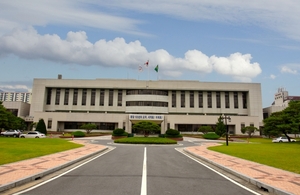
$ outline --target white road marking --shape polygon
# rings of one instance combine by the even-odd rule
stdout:
[[[99,155],[79,165],[59,175],[48,180],[34,186],[25,190],[19,192],[12,195],[17,195],[22,194],[29,191],[39,187],[56,179],[74,170],[92,161],[109,152],[113,150],[114,149],[116,148],[114,147],[112,147],[108,149]]]
[[[214,172],[218,174],[224,178],[228,180],[238,186],[239,186],[244,189],[256,195],[261,195],[261,194],[254,191],[240,184],[228,177],[221,173],[206,165],[197,160],[197,159],[190,156],[181,151],[181,149],[176,148],[174,149],[181,153],[193,160],[197,162],[203,166]]]
[[[142,176],[141,191],[141,195],[147,195],[147,155],[146,150],[147,152],[146,148],[147,150],[146,146],[144,149],[144,153],[143,168]]]

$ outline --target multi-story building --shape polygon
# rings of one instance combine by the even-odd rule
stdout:
[[[290,101],[300,101],[300,96],[289,96],[288,91],[284,88],[278,88],[277,94],[276,92],[274,95],[274,101],[271,106],[267,107],[263,109],[263,114],[264,118],[268,118],[269,117],[271,113],[281,111],[288,107]]]
[[[132,133],[132,125],[137,122],[143,120],[153,121],[161,126],[161,133],[163,133],[169,128],[176,129],[180,131],[197,131],[201,125],[215,125],[220,115],[230,115],[231,122],[228,121],[229,131],[233,134],[241,134],[241,128],[245,126],[251,126],[260,127],[262,119],[262,108],[261,85],[257,83],[233,83],[159,80],[159,81],[107,79],[84,80],[62,79],[61,76],[57,79],[34,79],[32,94],[33,92],[30,116],[34,116],[34,121],[37,122],[43,117],[48,129],[52,131],[72,131],[78,129],[83,123],[93,123],[97,125],[98,130],[106,131],[110,131],[116,128],[124,128],[127,132]]]
[[[32,93],[30,92],[0,92],[0,101],[8,101],[12,102],[13,101],[29,103],[29,104],[31,103]]]

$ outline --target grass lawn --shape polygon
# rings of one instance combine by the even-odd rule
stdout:
[[[113,142],[118,143],[135,144],[177,144],[177,141],[170,139],[166,138],[154,137],[127,137],[129,138],[124,138],[118,139]]]
[[[299,167],[300,159],[300,142],[288,143],[272,143],[272,139],[258,138],[251,138],[249,143],[229,143],[229,146],[224,145],[208,148],[211,150],[226,154],[248,160],[256,162],[285,170],[296,173],[300,174],[300,165]]]
[[[32,158],[45,155],[59,152],[80,147],[83,145],[72,143],[67,140],[55,138],[31,139],[12,138],[0,137],[0,165]]]

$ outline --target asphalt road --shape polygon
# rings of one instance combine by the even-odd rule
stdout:
[[[195,144],[187,142],[180,142],[185,145],[168,146],[140,145],[114,145],[108,144],[108,140],[100,140],[94,142],[115,147],[113,150],[87,163],[80,167],[57,178],[47,183],[21,194],[40,195],[64,195],[68,194],[75,195],[91,194],[110,195],[168,195],[170,194],[175,195],[230,195],[234,194],[245,195],[249,195],[254,193],[239,186],[223,177],[211,170],[179,152],[175,148],[190,146]]]

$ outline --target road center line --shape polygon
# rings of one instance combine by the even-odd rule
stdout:
[[[141,195],[147,195],[147,151],[145,146],[144,150],[144,154],[143,167],[142,177],[141,190]]]

